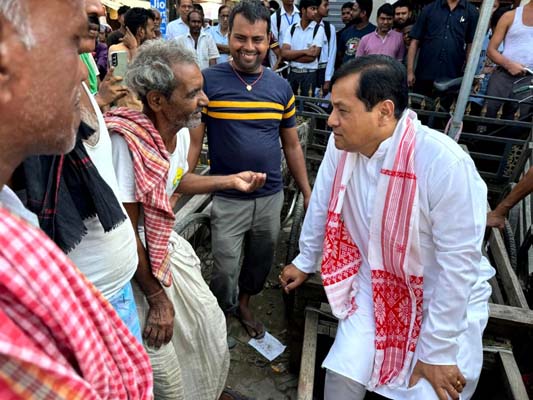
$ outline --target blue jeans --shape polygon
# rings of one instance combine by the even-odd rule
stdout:
[[[119,316],[129,329],[135,338],[142,344],[142,340],[140,324],[137,312],[136,305],[133,294],[131,283],[128,282],[123,288],[122,290],[112,297],[109,301]]]

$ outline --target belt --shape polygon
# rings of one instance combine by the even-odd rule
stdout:
[[[327,62],[322,62],[324,63],[319,63],[318,65],[318,69],[325,69],[327,66]]]
[[[290,72],[297,73],[307,73],[314,72],[317,70],[315,69],[297,68],[291,67]]]

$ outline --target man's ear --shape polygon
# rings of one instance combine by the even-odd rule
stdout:
[[[145,37],[146,32],[145,28],[141,27],[139,27],[135,35],[136,40],[137,38],[137,43],[141,43],[143,38]]]
[[[147,93],[146,97],[147,103],[150,109],[155,113],[161,111],[162,107],[165,103],[166,99],[163,94],[157,91],[153,90]]]
[[[5,103],[10,101],[13,95],[12,88],[10,84],[11,76],[10,62],[12,57],[11,51],[13,50],[11,46],[13,38],[9,37],[14,33],[10,31],[10,26],[1,14],[0,17],[0,103]]]
[[[391,121],[396,119],[394,114],[395,112],[395,106],[392,100],[389,99],[379,102],[376,106],[379,113],[379,125],[386,125]]]

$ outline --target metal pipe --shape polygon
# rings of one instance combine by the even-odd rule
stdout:
[[[462,122],[469,97],[476,69],[478,64],[483,42],[486,35],[491,17],[494,0],[483,0],[473,42],[471,47],[457,101],[451,124],[448,133],[449,137],[456,138],[462,127]]]

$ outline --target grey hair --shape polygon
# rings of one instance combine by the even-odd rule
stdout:
[[[124,78],[127,86],[136,92],[142,101],[146,104],[146,95],[151,91],[157,91],[163,94],[168,99],[180,81],[177,80],[172,69],[176,64],[198,64],[196,53],[192,50],[185,47],[174,40],[166,41],[159,39],[145,42],[139,49],[137,54],[134,58],[129,66]],[[179,77],[179,79],[186,79],[186,77]]]
[[[0,14],[10,22],[20,35],[20,38],[23,44],[29,49],[34,45],[35,41],[33,33],[27,17],[28,13],[26,1],[16,0],[0,0]]]

